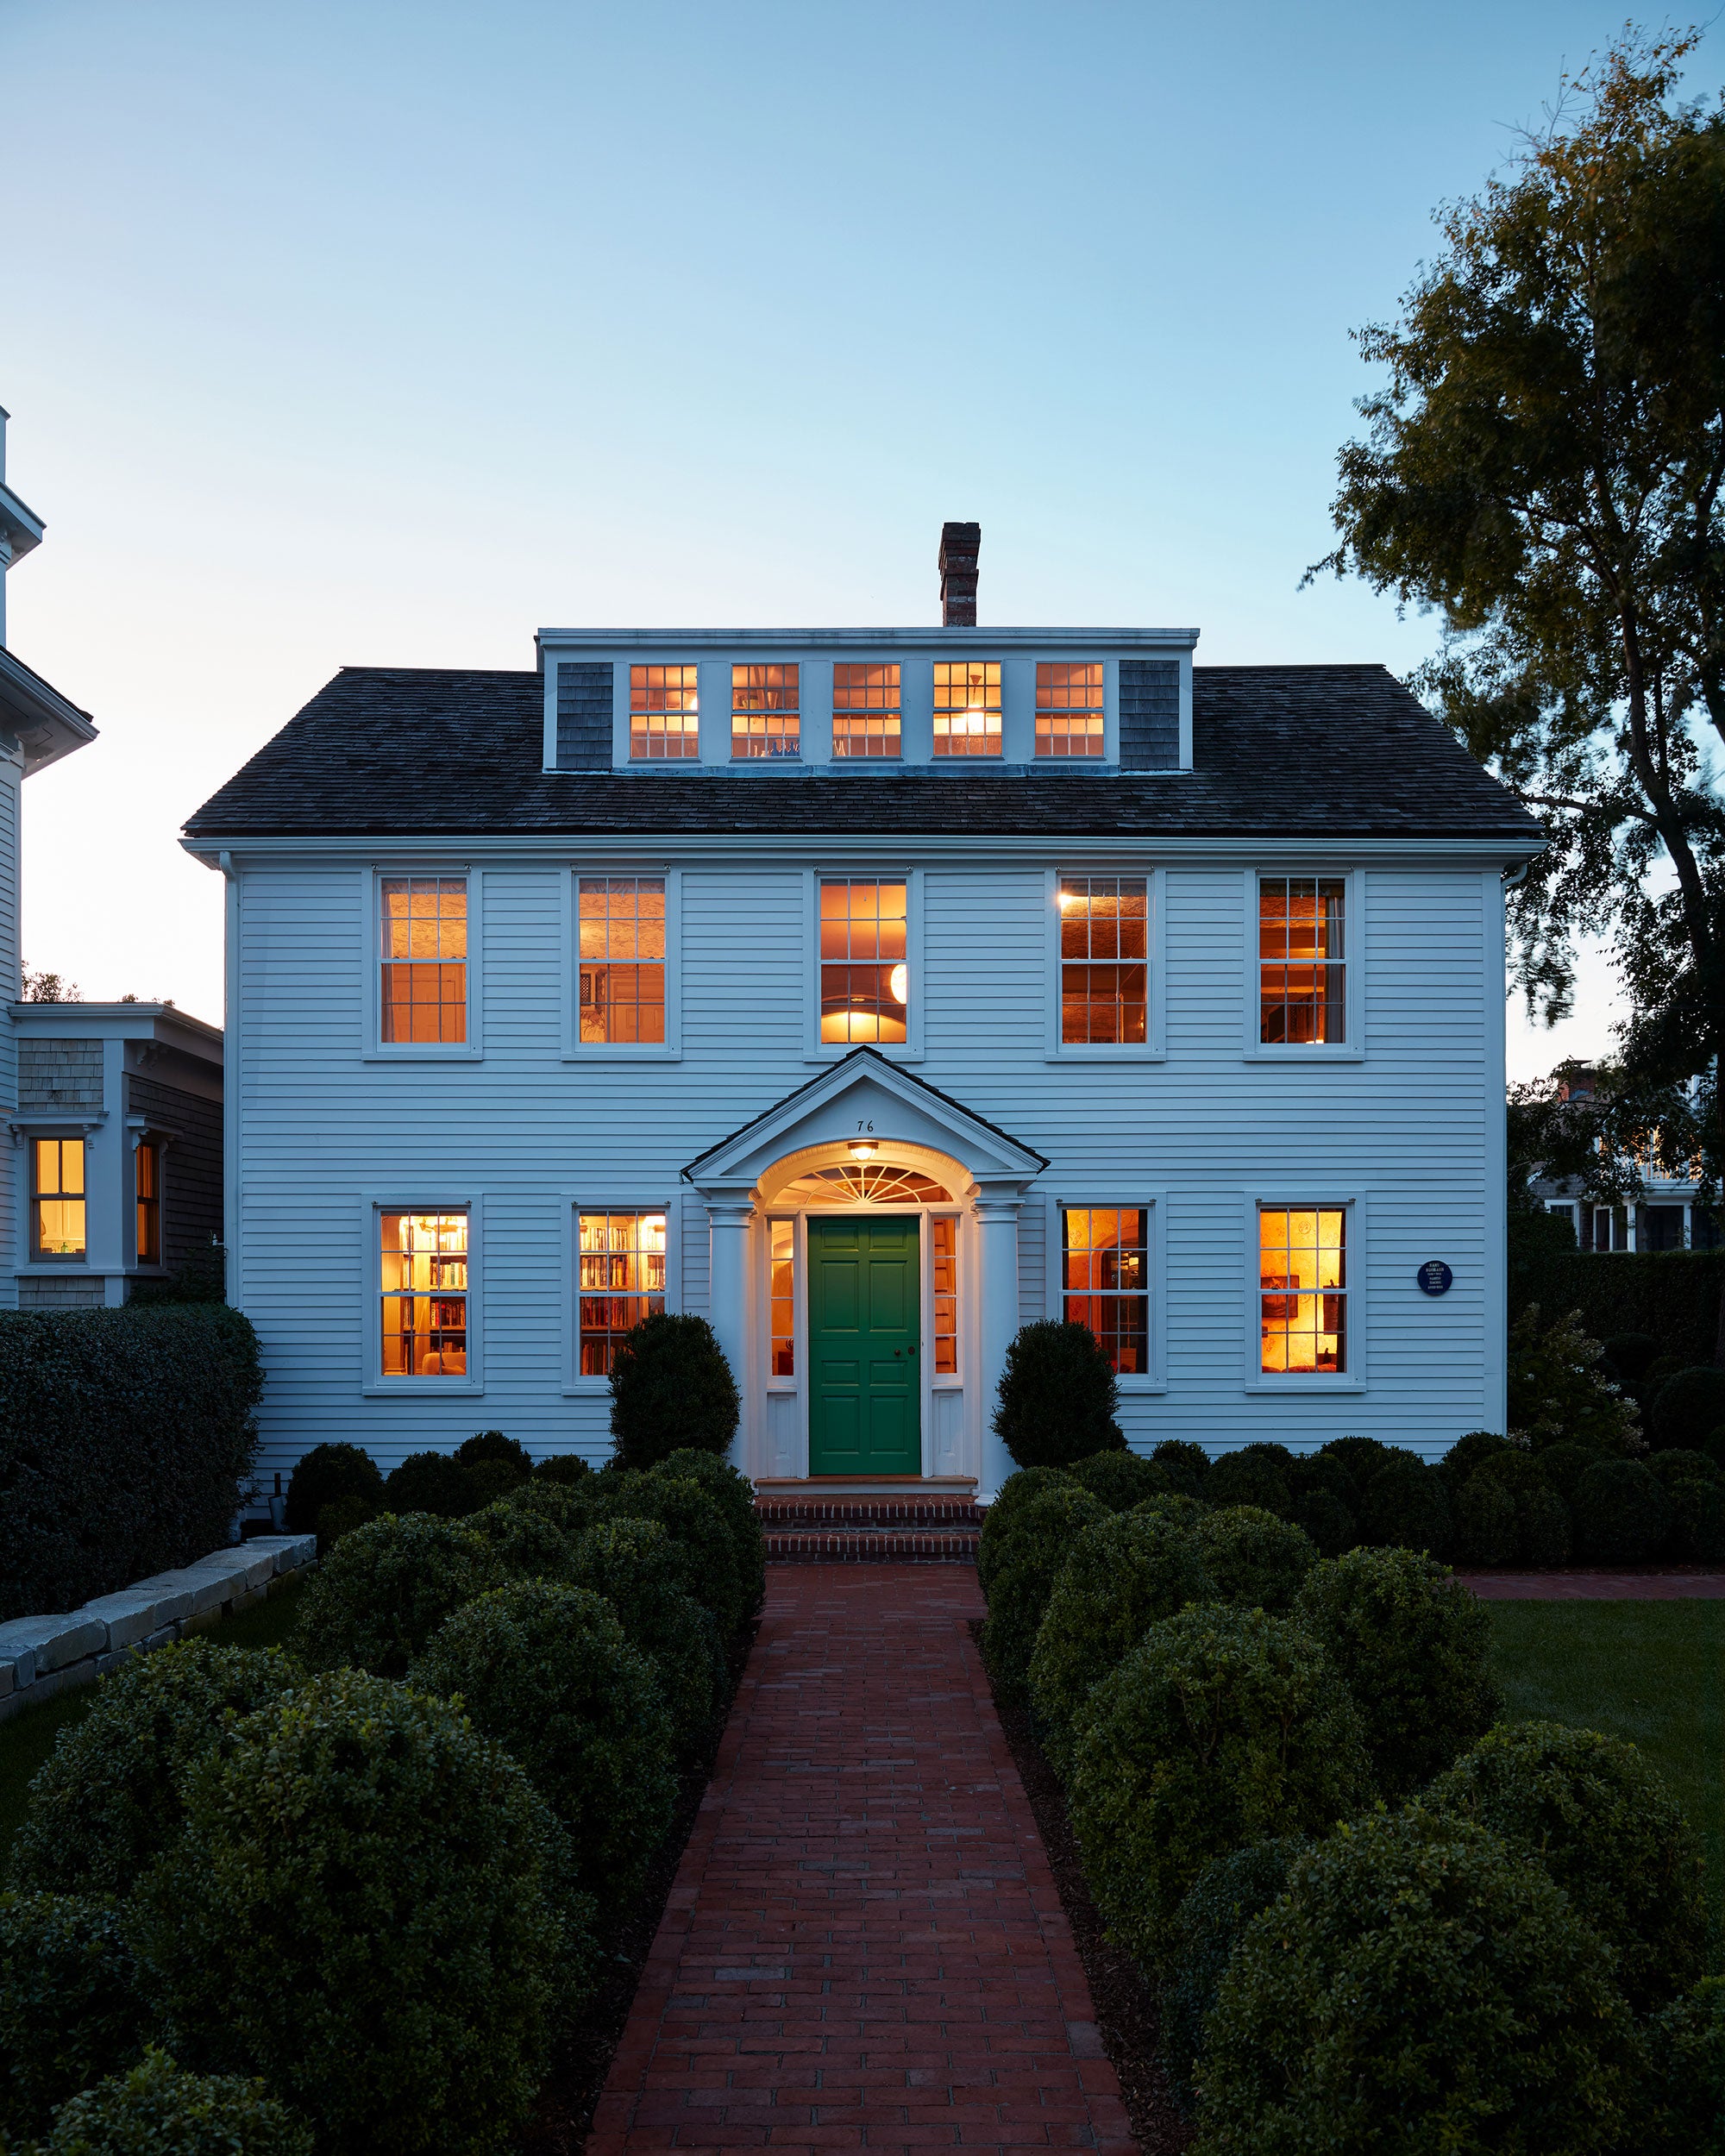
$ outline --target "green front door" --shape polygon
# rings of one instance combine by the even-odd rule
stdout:
[[[915,1218],[850,1216],[808,1221],[808,1288],[810,1395],[810,1471],[811,1475],[919,1476],[919,1223]]]

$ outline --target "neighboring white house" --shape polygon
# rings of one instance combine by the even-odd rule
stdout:
[[[1379,667],[1194,667],[1195,630],[975,627],[975,528],[946,528],[940,629],[541,630],[533,672],[346,668],[188,823],[186,844],[227,878],[229,1290],[262,1335],[266,1467],[330,1438],[361,1441],[383,1462],[493,1426],[542,1452],[607,1451],[607,1365],[630,1322],[661,1306],[709,1316],[743,1388],[738,1460],[755,1476],[969,1480],[989,1495],[1010,1465],[988,1425],[1003,1355],[1026,1320],[1081,1317],[1114,1355],[1129,1438],[1313,1443],[1356,1431],[1437,1451],[1465,1431],[1504,1424],[1503,878],[1541,844],[1539,828]]]
[[[1548,1211],[1565,1219],[1581,1250],[1599,1254],[1716,1249],[1725,1241],[1716,1209],[1703,1201],[1696,1179],[1645,1175],[1643,1194],[1634,1204],[1604,1205],[1587,1198],[1581,1180],[1571,1178],[1536,1178],[1531,1187]],[[1577,1067],[1565,1080],[1561,1098],[1591,1098],[1596,1079],[1590,1068]]]

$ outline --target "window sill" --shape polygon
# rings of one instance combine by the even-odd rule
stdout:
[[[857,1048],[866,1046],[871,1048],[885,1060],[893,1063],[917,1063],[925,1060],[924,1050],[905,1044],[850,1043],[826,1044],[806,1051],[802,1059],[806,1064],[819,1066],[833,1064],[842,1061]]]
[[[1166,1049],[1147,1045],[1095,1044],[1066,1045],[1046,1051],[1044,1061],[1051,1064],[1114,1063],[1165,1063],[1168,1059]]]
[[[571,1398],[600,1399],[609,1397],[610,1383],[608,1377],[584,1376],[568,1380],[559,1388],[561,1396]]]
[[[1118,1390],[1126,1397],[1148,1397],[1165,1395],[1170,1388],[1165,1380],[1139,1376],[1119,1376],[1116,1380]]]
[[[91,1271],[88,1256],[69,1257],[33,1257],[17,1269],[20,1275],[26,1274],[50,1275],[72,1271]]]
[[[1360,1062],[1366,1059],[1364,1050],[1355,1046],[1318,1044],[1281,1045],[1265,1044],[1250,1045],[1242,1051],[1242,1061],[1262,1062],[1284,1065],[1305,1062],[1315,1064]]]
[[[592,1044],[565,1051],[561,1059],[565,1064],[601,1063],[674,1062],[683,1060],[681,1048],[657,1044]]]
[[[1367,1388],[1364,1381],[1357,1377],[1315,1373],[1293,1374],[1279,1377],[1266,1375],[1245,1382],[1241,1388],[1247,1394],[1285,1398],[1302,1396],[1308,1394],[1363,1394]]]
[[[376,1063],[455,1064],[479,1062],[483,1060],[483,1051],[480,1048],[467,1046],[446,1048],[415,1045],[398,1048],[372,1048],[362,1052],[361,1062]]]
[[[407,1398],[420,1401],[435,1397],[470,1397],[482,1395],[485,1388],[482,1380],[475,1378],[427,1377],[367,1381],[361,1387],[362,1396],[373,1399]]]

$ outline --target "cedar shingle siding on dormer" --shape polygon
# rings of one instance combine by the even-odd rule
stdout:
[[[612,668],[608,663],[561,663],[557,669],[557,764],[560,770],[609,770],[612,761]]]
[[[44,1114],[99,1112],[104,1106],[103,1050],[100,1040],[26,1038],[18,1044],[20,1112]]]
[[[1179,667],[1174,661],[1121,661],[1120,664],[1120,767],[1124,770],[1170,770],[1179,767]]]

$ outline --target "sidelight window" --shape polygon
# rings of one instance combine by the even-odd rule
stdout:
[[[1147,1039],[1149,880],[1141,876],[1073,876],[1060,878],[1057,899],[1059,907],[1061,1037],[1062,1045],[1144,1044]]]
[[[1270,1044],[1344,1044],[1346,1041],[1346,878],[1264,877],[1258,879],[1259,948],[1259,1041]]]
[[[1001,668],[999,662],[973,661],[934,662],[934,755],[1000,756],[1001,750]]]
[[[468,891],[465,875],[412,875],[380,878],[380,1038],[386,1044],[460,1044],[467,1038]]]
[[[732,686],[731,752],[734,759],[769,756],[797,756],[800,749],[800,666],[795,664],[734,664],[731,669]]]
[[[1093,1208],[1063,1208],[1063,1313],[1066,1321],[1087,1326],[1120,1376],[1145,1376],[1150,1369],[1148,1207]]]
[[[464,1210],[434,1213],[385,1210],[380,1213],[382,1374],[386,1377],[465,1376],[468,1368],[468,1213]]]
[[[833,668],[832,714],[832,754],[834,757],[898,757],[901,750],[901,705],[900,668],[897,663],[870,664],[839,662]]]
[[[770,1277],[769,1281],[770,1372],[775,1377],[790,1377],[795,1375],[794,1338],[794,1261],[795,1223],[791,1219],[771,1221]]]
[[[699,756],[698,668],[694,664],[680,665],[641,665],[630,667],[630,759],[635,761],[693,760]]]
[[[579,1217],[579,1369],[583,1376],[607,1376],[612,1368],[618,1348],[633,1326],[648,1316],[662,1314],[665,1309],[667,1269],[667,1215],[662,1212],[582,1212]]]
[[[1104,670],[1101,662],[1038,662],[1036,672],[1035,748],[1036,756],[1101,756],[1104,752]]]
[[[86,1255],[85,1146],[82,1137],[37,1138],[33,1144],[33,1256],[43,1259],[83,1259]]]
[[[1346,1209],[1259,1207],[1260,1369],[1266,1373],[1345,1373],[1348,1368]]]
[[[905,1043],[908,1035],[907,883],[823,879],[819,884],[819,1038],[824,1043]]]
[[[957,1220],[952,1216],[931,1216],[930,1222],[935,1376],[957,1375]]]
[[[579,1040],[583,1044],[662,1044],[666,1038],[666,880],[663,876],[580,876],[578,885],[579,938]]]

